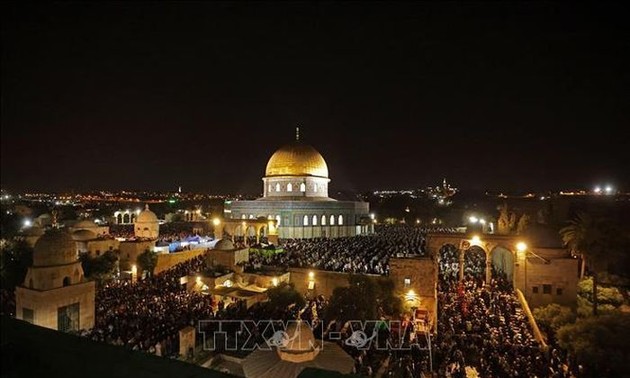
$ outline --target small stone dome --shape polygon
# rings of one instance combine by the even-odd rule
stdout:
[[[74,241],[86,241],[96,239],[97,237],[96,233],[92,231],[86,229],[83,229],[73,232],[71,236]]]
[[[266,176],[311,176],[328,178],[328,167],[323,157],[316,149],[309,145],[303,144],[299,142],[295,142],[284,146],[279,149],[271,156],[266,167]]]
[[[312,331],[308,324],[303,323],[301,320],[290,324],[286,331],[289,341],[282,349],[286,351],[299,352],[313,351],[317,344]]]
[[[297,363],[300,363],[314,360],[320,352],[320,344],[315,339],[312,331],[308,324],[299,321],[290,324],[286,331],[286,336],[288,337],[288,341],[286,345],[278,348],[277,353],[281,360]]]
[[[76,223],[72,226],[75,229],[88,229],[100,227],[92,220],[86,219],[84,220],[82,220]]]
[[[145,205],[145,209],[139,213],[137,217],[135,222],[138,223],[158,223],[158,219],[155,213],[150,210],[148,205],[149,204]]]
[[[230,250],[234,250],[235,248],[234,244],[233,243],[230,239],[221,239],[215,244],[214,249],[217,250],[223,250],[225,251]]]
[[[76,245],[69,233],[56,229],[52,229],[39,238],[34,247],[33,258],[33,266],[42,266],[63,265],[73,263],[77,261],[77,250]]]

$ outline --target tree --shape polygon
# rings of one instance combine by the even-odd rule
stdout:
[[[571,251],[582,255],[583,264],[582,271],[583,276],[584,265],[588,261],[593,280],[592,303],[593,301],[593,314],[597,316],[598,296],[597,298],[598,273],[606,269],[608,261],[618,252],[621,245],[619,235],[621,235],[609,221],[601,218],[596,219],[585,213],[578,213],[573,219],[569,221],[569,225],[560,230],[560,234],[564,243]]]
[[[577,361],[585,367],[585,376],[598,377],[615,377],[630,376],[630,344],[628,340],[630,336],[630,314],[618,314],[616,315],[604,315],[597,317],[580,318],[576,323],[563,326],[558,330],[557,335],[560,346],[566,349],[577,358]]]
[[[290,308],[295,308],[300,309],[304,307],[306,303],[305,299],[299,292],[295,290],[294,285],[289,283],[283,283],[275,287],[268,289],[266,293],[269,299],[267,306],[268,310],[272,316],[285,311]]]
[[[555,332],[564,325],[575,322],[576,316],[574,312],[568,307],[555,304],[551,304],[543,307],[537,308],[532,312],[538,324]]]
[[[349,287],[338,287],[334,289],[327,311],[326,317],[330,319],[335,319],[340,321],[355,320],[372,320],[380,318],[380,310],[390,314],[395,313],[399,313],[402,305],[400,299],[394,295],[394,286],[390,279],[381,282],[364,275],[350,275],[348,279],[349,283]]]
[[[0,267],[1,287],[9,291],[13,291],[17,285],[23,284],[28,267],[32,266],[33,262],[33,249],[23,240],[8,242],[0,253]]]
[[[510,230],[509,221],[510,221],[507,203],[504,202],[499,208],[500,213],[499,218],[497,223],[498,225],[498,230],[497,230],[499,234],[508,234]]]
[[[155,268],[157,264],[157,253],[154,252],[147,249],[146,251],[141,254],[137,256],[137,263],[140,268],[144,271],[146,271],[148,275],[152,276]]]
[[[529,227],[530,223],[530,216],[527,214],[523,214],[520,218],[517,225],[517,233],[518,235],[522,235],[526,232]]]
[[[106,251],[102,256],[92,257],[88,254],[82,254],[79,258],[86,277],[93,278],[99,281],[102,281],[111,277],[114,272],[118,258],[115,252],[111,251]]]

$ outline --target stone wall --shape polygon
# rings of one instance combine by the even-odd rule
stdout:
[[[109,250],[115,250],[119,249],[120,243],[117,239],[99,239],[86,242],[86,250],[90,255],[91,257],[95,257],[100,255]]]
[[[332,295],[333,291],[337,287],[348,287],[348,273],[326,271],[320,270],[296,268],[290,268],[290,281],[299,293],[304,294],[309,291],[308,287],[310,279],[309,276],[309,272],[313,272],[314,289],[313,292],[314,295],[323,295],[328,298]],[[376,278],[381,277],[376,275],[367,275]]]
[[[23,320],[24,308],[33,310],[33,324],[56,330],[58,329],[58,308],[79,302],[79,329],[85,329],[92,328],[94,324],[95,300],[95,284],[92,280],[82,283],[45,291],[32,290],[18,286],[16,289],[16,319]]]
[[[520,261],[517,268],[518,278],[518,283],[517,288],[521,289],[530,306],[535,308],[554,303],[565,306],[575,307],[577,302],[578,264],[577,259],[553,259],[546,263],[535,258],[529,257]]]
[[[119,246],[120,256],[120,261],[127,261],[131,264],[136,264],[137,256],[147,250],[152,250],[155,245],[155,241],[126,241],[124,242],[120,242]]]
[[[173,266],[191,259],[198,256],[206,254],[207,249],[203,248],[171,253],[158,254],[157,264],[154,270],[154,274],[170,269]]]
[[[236,270],[236,265],[241,262],[245,262],[249,261],[249,251],[246,247],[245,249],[229,250],[217,250],[213,249],[208,251],[207,258],[207,264],[210,266],[223,266],[228,268],[232,270]]]

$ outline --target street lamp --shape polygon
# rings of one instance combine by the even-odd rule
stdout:
[[[526,259],[527,244],[521,241],[516,244],[516,248],[520,258],[522,258],[524,263],[524,290],[527,296],[526,298],[529,297],[529,292],[527,278],[527,257]]]

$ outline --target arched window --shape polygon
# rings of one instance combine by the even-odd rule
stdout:
[[[335,225],[335,217],[334,215],[330,215],[330,225]]]
[[[276,183],[276,192],[280,192],[280,184],[278,183]]]
[[[301,183],[300,186],[300,191],[302,192],[306,192],[306,187],[305,183]]]
[[[246,214],[242,214],[241,217],[241,219],[246,219],[247,218]]]
[[[287,185],[287,192],[292,192],[292,185],[293,184],[289,183]]]
[[[343,225],[343,215],[339,215],[338,218],[338,225]]]
[[[314,215],[313,214],[312,221],[313,226],[316,226],[317,224],[317,217],[318,216]]]
[[[281,220],[281,219],[280,215],[276,215],[275,220],[276,218],[277,223],[276,226],[280,226]]]
[[[68,277],[66,276],[63,280],[63,284],[64,288],[65,286],[69,286],[70,284],[70,277]]]
[[[255,218],[253,214],[250,214],[249,217],[249,219],[254,219]]]
[[[304,215],[303,220],[303,226],[308,226],[308,216],[306,215]]]
[[[325,226],[326,224],[326,217],[327,216],[323,215],[321,217],[321,225]]]

